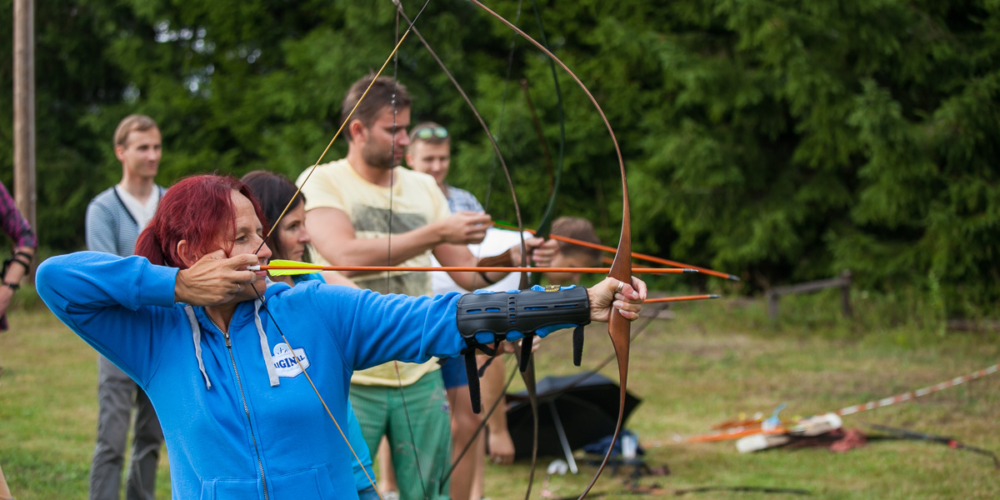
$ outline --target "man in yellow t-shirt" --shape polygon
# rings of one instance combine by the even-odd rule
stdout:
[[[479,262],[466,245],[481,242],[492,220],[488,214],[469,212],[450,213],[447,201],[431,176],[400,167],[409,140],[406,130],[410,122],[410,99],[404,87],[391,78],[378,77],[363,100],[360,98],[374,78],[369,75],[351,86],[342,104],[342,122],[361,100],[343,131],[350,145],[346,159],[319,166],[306,183],[307,169],[297,180],[306,199],[306,226],[311,236],[311,252],[314,262],[326,265],[399,265],[400,270],[387,273],[343,273],[361,287],[384,293],[415,295],[431,295],[430,276],[425,273],[406,272],[405,267],[430,265],[430,253],[444,266],[476,266]],[[369,448],[375,451],[383,434],[388,438],[402,499],[448,499],[448,488],[443,479],[450,465],[450,427],[447,402],[436,359],[424,364],[392,363],[354,373],[350,396]],[[473,289],[501,280],[506,273],[449,273],[462,288]],[[505,256],[497,265],[520,264],[521,248],[515,245]],[[526,241],[529,251],[543,243],[539,238]]]

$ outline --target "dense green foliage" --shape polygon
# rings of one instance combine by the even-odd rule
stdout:
[[[1000,170],[993,165],[1000,152],[1000,2],[993,0],[679,0],[667,3],[582,1],[539,3],[551,47],[594,92],[617,132],[629,170],[635,249],[740,274],[748,291],[780,283],[826,277],[850,268],[864,287],[888,289],[911,285],[927,290],[951,311],[979,309],[1000,299]],[[397,33],[392,2],[350,1],[55,0],[37,3],[39,223],[43,244],[68,250],[82,245],[83,210],[88,199],[120,176],[110,145],[114,125],[128,112],[145,112],[158,120],[165,135],[161,183],[206,170],[239,174],[260,167],[294,176],[314,162],[336,129],[340,98],[351,82],[383,62]],[[493,128],[513,174],[526,224],[537,223],[549,194],[548,175],[519,83],[527,78],[551,148],[557,148],[556,100],[546,58],[518,39],[507,81],[510,32],[466,1],[434,1],[416,24],[463,84]],[[415,95],[414,120],[431,119],[447,124],[455,140],[452,181],[484,198],[496,219],[513,220],[512,206],[486,138],[457,94],[417,40],[410,39],[390,67]],[[567,160],[559,213],[594,219],[608,243],[616,240],[622,204],[614,151],[601,120],[565,74],[561,78],[567,117]],[[0,159],[5,182],[10,182],[10,119],[0,121]],[[0,83],[11,96],[10,36],[0,36]],[[537,36],[529,2],[523,3],[518,24]],[[518,18],[517,2],[490,2],[508,19]],[[0,26],[12,26],[10,1],[0,1]],[[341,157],[346,145],[340,140],[328,158]],[[10,117],[10,101],[3,98],[0,112]],[[412,16],[421,2],[404,2]]]

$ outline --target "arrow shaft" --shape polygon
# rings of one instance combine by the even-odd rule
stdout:
[[[670,266],[685,268],[695,269],[702,273],[714,276],[733,280],[738,278],[732,275],[697,266],[690,265],[653,256],[635,252],[631,252],[632,257],[638,259]],[[571,238],[550,233],[549,237],[558,241],[612,253],[617,253],[616,249],[612,247]],[[499,228],[517,231],[517,228],[506,224],[495,222],[494,225]],[[531,229],[525,229],[528,233],[535,234]]]
[[[650,298],[645,300],[643,304],[658,303],[665,303],[687,301],[702,300],[719,298],[719,295],[694,295],[690,296],[665,297],[661,298]]]
[[[607,274],[610,268],[598,267],[424,267],[418,266],[410,267],[388,266],[321,266],[305,265],[301,266],[283,265],[262,265],[249,267],[253,270],[292,270],[333,271],[380,272],[390,271],[407,272],[553,272]],[[697,270],[676,268],[634,268],[633,273],[656,274],[679,274],[697,272]]]

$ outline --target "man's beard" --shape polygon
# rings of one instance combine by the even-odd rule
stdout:
[[[387,148],[368,143],[362,150],[362,156],[365,163],[372,167],[384,169],[393,169],[397,164],[394,160],[395,152],[394,148]]]

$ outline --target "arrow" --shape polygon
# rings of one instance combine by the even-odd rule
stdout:
[[[729,274],[716,271],[706,268],[686,264],[635,252],[631,252],[632,257],[638,259],[676,267],[695,269],[702,273],[735,281],[741,281],[739,277]],[[612,253],[617,253],[616,249],[612,247],[583,241],[553,234],[548,236],[555,240],[576,245],[600,250]],[[501,221],[495,221],[494,225],[499,228],[517,231],[517,228]],[[528,233],[535,234],[531,229],[525,229]]]
[[[644,300],[644,304],[657,303],[663,303],[687,301],[700,300],[713,299],[720,298],[720,295],[712,294],[708,294],[704,295],[679,296],[675,297],[653,298]]]
[[[314,264],[283,260],[273,260],[270,264],[247,267],[250,271],[267,270],[271,276],[283,276],[309,274],[321,271],[343,271],[376,272],[394,271],[407,272],[533,272],[553,272],[607,274],[610,268],[596,267],[579,268],[575,267],[553,267],[549,268],[531,267],[412,267],[386,266],[323,266]],[[635,268],[632,272],[648,274],[674,274],[699,273],[697,269],[665,268]]]

